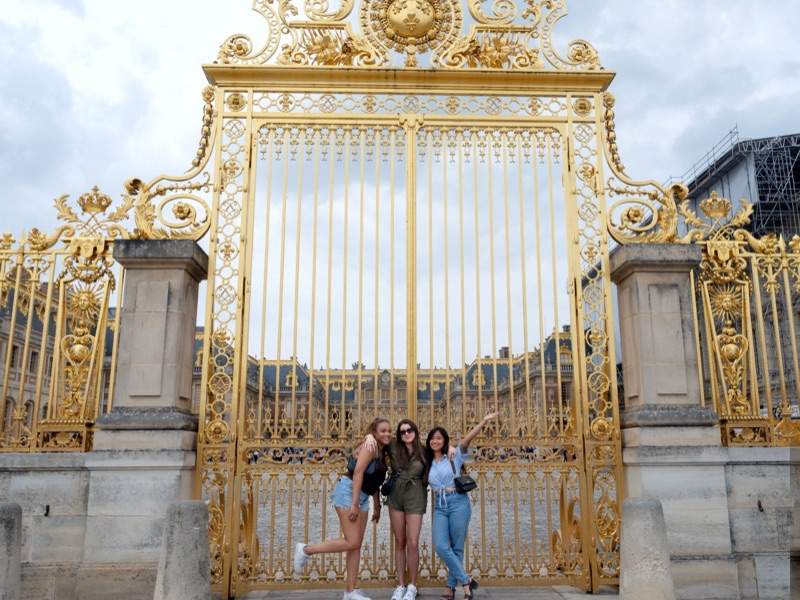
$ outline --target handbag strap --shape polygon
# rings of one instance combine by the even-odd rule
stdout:
[[[455,468],[454,461],[448,455],[448,459],[451,466],[453,472],[454,478],[458,477],[458,473]]]

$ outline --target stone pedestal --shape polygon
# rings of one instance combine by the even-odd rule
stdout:
[[[210,566],[208,532],[208,507],[201,501],[173,503],[168,507],[164,531],[153,600],[211,600],[210,579]]]
[[[622,517],[620,589],[620,600],[639,600],[645,598],[649,600],[675,600],[674,588],[666,532],[666,526],[660,501],[650,498],[629,498],[623,502]]]
[[[122,589],[141,586],[142,577],[148,581],[144,589],[151,595],[162,536],[163,520],[167,506],[175,501],[192,499],[195,460],[197,418],[190,414],[191,403],[193,356],[199,282],[206,277],[207,257],[195,242],[186,240],[150,241],[127,240],[115,242],[114,257],[126,268],[122,310],[119,353],[113,411],[97,419],[93,453],[87,454],[85,463],[89,478],[83,558],[78,577],[78,595],[83,599],[99,597],[98,586],[107,585]]]
[[[21,507],[17,504],[5,504],[0,504],[0,600],[16,600],[20,599],[21,581],[21,547],[22,513]]]
[[[616,249],[611,256],[612,277],[618,288],[623,369],[625,410],[621,416],[625,481],[628,497],[648,497],[660,500],[663,507],[677,598],[720,600],[739,597],[738,574],[731,541],[725,470],[727,451],[722,447],[717,415],[709,408],[700,406],[699,382],[692,313],[690,271],[700,262],[700,248],[692,245],[631,245]]]

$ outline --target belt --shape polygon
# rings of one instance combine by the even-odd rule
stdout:
[[[456,493],[458,491],[457,488],[453,487],[445,487],[447,488],[432,489],[433,493],[436,494]]]

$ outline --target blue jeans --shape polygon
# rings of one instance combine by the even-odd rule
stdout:
[[[467,495],[455,492],[442,495],[435,493],[435,504],[433,522],[432,526],[434,547],[437,554],[444,562],[448,570],[447,586],[452,588],[469,583],[469,578],[463,565],[465,540],[471,515],[471,504]]]

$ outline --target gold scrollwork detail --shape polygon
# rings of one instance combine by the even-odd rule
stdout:
[[[284,45],[278,59],[278,64],[292,65],[353,66],[379,66],[385,62],[385,57],[371,46],[364,38],[352,35],[348,28],[337,25],[315,24],[304,29],[293,44]]]
[[[254,0],[253,7],[267,22],[267,39],[258,51],[251,38],[244,34],[233,34],[220,47],[217,63],[235,65],[268,64],[280,49],[276,62],[283,65],[334,67],[338,66],[379,67],[389,61],[383,49],[405,55],[405,67],[417,67],[419,54],[433,51],[431,66],[449,69],[494,69],[537,70],[545,68],[544,61],[557,70],[597,70],[602,69],[597,51],[589,42],[580,39],[570,42],[563,57],[554,48],[551,35],[555,24],[568,14],[566,0],[490,0],[467,0],[466,7],[475,24],[467,35],[462,35],[463,13],[461,0],[386,0],[362,1],[359,12],[361,35],[352,34],[350,16],[354,7],[354,0],[343,0],[338,8],[326,0],[305,0],[302,4],[295,0]]]
[[[608,211],[608,223],[609,231],[613,238],[621,244],[634,243],[664,243],[676,241],[678,217],[677,205],[687,197],[688,189],[682,184],[675,184],[666,189],[654,181],[638,182],[629,179],[620,173],[616,173],[617,177],[608,180],[607,189],[610,198],[620,197],[612,203]]]
[[[279,46],[282,29],[286,25],[281,23],[286,14],[296,14],[297,10],[292,4],[290,0],[278,0],[279,8],[282,18],[278,17],[273,7],[273,0],[253,0],[252,9],[262,15],[268,24],[267,38],[264,44],[258,51],[254,51],[254,46],[250,37],[243,34],[234,34],[228,37],[220,47],[217,59],[220,64],[264,64],[272,58]]]

